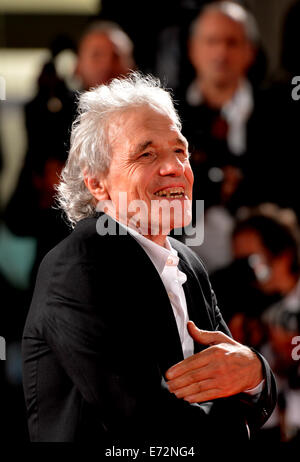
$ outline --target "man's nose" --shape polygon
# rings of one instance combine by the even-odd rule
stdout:
[[[175,177],[183,175],[184,171],[184,165],[176,155],[177,154],[173,154],[163,159],[162,162],[160,166],[160,175],[165,176],[171,176]]]
[[[221,58],[227,55],[229,50],[229,47],[226,41],[221,41],[221,40],[215,44],[214,51],[214,56],[217,57]]]

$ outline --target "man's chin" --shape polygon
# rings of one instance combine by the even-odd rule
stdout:
[[[179,218],[171,219],[168,223],[156,222],[152,222],[151,225],[151,234],[154,235],[167,235],[173,230],[178,230],[176,234],[180,236],[180,234],[179,230],[184,228],[190,224],[192,220],[192,218],[191,214],[188,216],[183,217],[185,218]]]
[[[216,75],[214,80],[215,82],[215,86],[221,89],[223,88],[227,88],[232,82],[232,78],[226,74],[224,73],[220,73]]]
[[[190,215],[191,216],[187,217],[180,222],[182,223],[175,222],[177,223],[171,223],[171,230],[178,230],[182,229],[186,227],[190,224],[191,224],[192,220],[192,216]]]

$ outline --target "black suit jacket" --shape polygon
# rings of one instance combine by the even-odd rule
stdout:
[[[107,438],[135,438],[185,441],[193,439],[205,446],[211,437],[231,441],[236,439],[247,440],[246,419],[251,429],[259,428],[270,414],[275,404],[275,383],[267,362],[261,357],[266,380],[265,390],[256,404],[244,394],[200,404],[190,404],[177,398],[167,390],[164,375],[167,369],[184,358],[172,308],[164,286],[156,269],[143,249],[131,235],[111,235],[101,236],[96,232],[96,217],[81,220],[70,235],[45,256],[39,270],[36,285],[23,336],[23,379],[31,441],[103,441]],[[229,333],[220,313],[205,270],[196,255],[182,243],[170,238],[180,257],[180,269],[186,273],[187,281],[184,286],[190,318],[201,328]],[[202,346],[195,344],[195,351],[200,351]]]

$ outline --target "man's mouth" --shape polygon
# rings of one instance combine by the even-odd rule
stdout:
[[[183,187],[172,187],[170,188],[162,189],[154,193],[154,194],[159,197],[174,198],[172,199],[183,198],[184,196],[184,192],[185,192]]]

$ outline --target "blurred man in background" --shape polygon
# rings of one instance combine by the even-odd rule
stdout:
[[[135,65],[133,55],[133,43],[125,32],[115,23],[108,21],[98,21],[91,24],[86,30],[79,41],[78,50],[78,59],[76,69],[76,74],[80,80],[83,89],[87,90],[98,85],[107,83],[113,78],[123,75],[127,75],[129,71],[134,69]]]
[[[191,160],[195,177],[194,194],[196,199],[204,199],[205,208],[206,231],[203,245],[195,251],[206,261],[208,271],[213,271],[230,262],[230,234],[233,224],[233,215],[238,207],[248,202],[248,190],[245,186],[248,172],[248,162],[252,155],[252,145],[255,138],[258,107],[256,92],[247,76],[250,67],[254,62],[259,41],[259,35],[256,21],[250,13],[238,4],[228,1],[210,3],[204,7],[191,25],[188,51],[191,62],[197,75],[188,88],[182,105],[183,131],[190,141],[192,155]]]
[[[248,147],[248,125],[254,109],[254,97],[253,90],[247,78],[247,72],[255,57],[256,44],[258,43],[258,30],[253,16],[240,6],[231,2],[214,2],[204,7],[191,26],[189,49],[190,60],[196,72],[196,78],[187,89],[185,105],[183,111],[185,122],[185,129],[194,150],[192,158],[196,175],[195,192],[198,197],[205,198],[211,203],[228,202],[241,181],[244,162]],[[216,189],[216,183],[220,186],[221,190]]]

